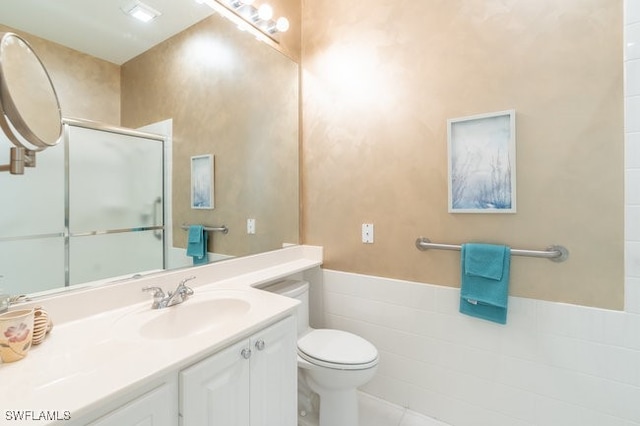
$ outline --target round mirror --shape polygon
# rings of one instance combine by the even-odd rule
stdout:
[[[58,99],[50,78],[43,64],[27,42],[15,34],[9,33],[0,33],[0,113],[0,125],[9,139],[17,146],[36,151],[42,150],[59,142],[62,132],[62,118]]]

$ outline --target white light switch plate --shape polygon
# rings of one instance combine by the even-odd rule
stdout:
[[[255,234],[256,232],[256,224],[255,219],[249,218],[251,219],[247,219],[247,234]]]
[[[374,225],[372,224],[362,224],[362,242],[365,243],[370,244],[374,242]]]

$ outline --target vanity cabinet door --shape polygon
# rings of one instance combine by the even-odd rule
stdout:
[[[176,426],[178,419],[175,402],[177,397],[175,389],[175,384],[165,383],[160,386],[136,398],[120,408],[93,422],[87,426]]]
[[[185,370],[180,373],[180,409],[182,420],[182,426],[296,426],[297,416],[297,373],[296,326],[294,317],[289,317],[232,346],[221,351]]]
[[[290,317],[258,333],[251,338],[251,347],[254,353],[251,359],[251,426],[296,426],[297,422],[297,340],[295,319]]]
[[[180,373],[180,409],[183,426],[249,426],[250,418],[249,396],[250,382],[250,362],[242,356],[242,351],[248,349],[247,339],[221,351],[185,370]]]

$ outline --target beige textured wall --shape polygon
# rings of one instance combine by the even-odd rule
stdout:
[[[515,0],[430,0],[407,2],[384,0],[353,1],[307,0],[303,2],[303,242],[325,246],[326,268],[453,286],[459,286],[459,253],[444,251],[419,252],[413,245],[419,235],[444,244],[479,241],[508,244],[515,248],[542,249],[551,244],[562,244],[570,250],[570,259],[564,263],[520,257],[512,259],[511,295],[619,309],[623,307],[623,146],[622,0],[519,1]],[[447,119],[513,108],[517,114],[517,214],[451,214],[447,212]],[[375,223],[375,244],[365,245],[360,242],[360,224]]]
[[[14,30],[8,27],[0,25],[0,32],[11,31],[20,34],[32,47],[47,69],[56,90],[58,96],[63,117],[82,118],[115,125],[120,125],[120,70],[119,66],[35,36]]]
[[[169,118],[173,118],[173,192],[174,246],[186,247],[186,232],[178,228],[182,224],[200,223],[211,226],[225,224],[231,229],[228,235],[214,234],[208,250],[218,253],[238,256],[281,247],[284,242],[299,242],[298,209],[299,205],[298,168],[298,66],[287,57],[240,31],[232,23],[215,15],[122,65],[122,124],[129,127],[137,127]],[[194,210],[190,208],[190,156],[215,154],[215,210]],[[256,220],[256,235],[246,234],[246,222],[249,217]]]

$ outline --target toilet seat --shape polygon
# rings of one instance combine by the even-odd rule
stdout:
[[[341,370],[358,370],[370,368],[378,364],[378,353],[375,347],[369,342],[361,337],[351,333],[339,330],[321,329],[311,331],[298,340],[298,353],[300,357],[314,365]]]

